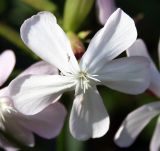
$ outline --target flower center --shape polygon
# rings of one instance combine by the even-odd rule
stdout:
[[[76,76],[78,88],[79,90],[79,88],[83,90],[84,94],[85,92],[85,91],[91,87],[93,83],[98,82],[99,82],[101,81],[95,78],[97,75],[91,75],[84,71],[80,71]]]
[[[91,87],[90,83],[90,79],[88,77],[86,72],[81,72],[83,71],[79,72],[79,76],[78,76],[81,89],[83,89],[83,90],[85,94],[85,92],[89,87]]]
[[[3,123],[5,122],[5,117],[7,114],[11,114],[12,110],[13,111],[15,112],[14,108],[13,108],[9,99],[10,98],[5,97],[1,97],[0,100],[0,127],[4,128],[3,127]]]

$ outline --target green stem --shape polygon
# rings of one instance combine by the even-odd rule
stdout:
[[[56,144],[57,146],[56,151],[83,151],[85,147],[85,143],[81,141],[79,141],[73,138],[70,133],[69,128],[69,115],[71,114],[68,114],[68,118],[67,116],[65,124],[61,133],[58,137],[57,140],[57,144]],[[62,98],[60,99],[63,100],[64,103],[67,108],[68,111],[71,111],[71,109],[73,101],[67,101],[69,100],[73,100],[73,98],[70,94],[68,95],[64,94]]]
[[[50,11],[54,13],[55,11],[56,13],[57,7],[57,6],[52,2],[48,0],[23,0],[21,1],[29,5],[37,10],[41,11],[45,10],[46,11]]]
[[[57,137],[56,142],[56,151],[65,151],[65,130],[67,125],[65,123],[65,126],[64,126],[62,131],[60,135]]]

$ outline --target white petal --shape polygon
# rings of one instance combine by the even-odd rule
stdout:
[[[144,43],[142,39],[137,39],[134,44],[130,47],[129,47],[127,51],[126,51],[128,56],[143,56],[147,58],[151,61],[152,60],[150,56]]]
[[[17,151],[20,150],[15,148],[9,147],[8,147],[4,149],[6,150],[4,151]]]
[[[0,56],[0,86],[2,86],[6,80],[7,80],[11,73],[15,65],[15,59],[16,61],[15,56],[15,55],[13,51],[11,50],[7,50],[3,52]]]
[[[30,116],[23,116],[19,117],[22,118],[20,122],[24,122],[22,124],[29,130],[44,138],[50,139],[56,137],[60,132],[63,126],[64,120],[66,116],[67,113],[65,107],[61,104],[57,102],[52,104],[46,108],[41,112],[37,114]]]
[[[144,57],[136,56],[132,56],[134,57],[122,58],[113,60],[106,64],[99,72],[99,77],[96,77],[102,82],[101,84],[105,85],[110,88],[121,92],[132,94],[138,94],[143,92],[149,87],[150,81],[150,64],[148,60]]]
[[[6,132],[10,134],[13,138],[24,144],[28,146],[34,146],[34,137],[31,131],[29,130],[28,130],[22,126],[21,125],[19,122],[19,119],[14,116],[10,114],[4,119],[6,120],[5,123],[5,128]]]
[[[150,147],[150,151],[159,151],[160,147],[160,116],[159,119],[158,119],[156,127],[151,141]]]
[[[0,89],[0,97],[5,97],[9,96],[8,89],[8,87],[4,87],[6,88]]]
[[[70,129],[72,136],[79,140],[86,140],[90,138],[95,138],[102,137],[108,131],[109,127],[109,117],[104,105],[102,99],[99,94],[95,87],[94,89],[87,90],[85,94],[82,93],[82,94],[77,95],[74,101],[71,112],[69,125],[70,123]]]
[[[15,145],[12,143],[8,141],[10,140],[7,140],[4,136],[0,134],[0,148],[2,148],[6,151],[16,151],[19,149],[16,149]]]
[[[69,89],[73,89],[74,85],[74,80],[73,82],[71,78],[65,76],[53,75],[35,75],[33,76],[29,75],[25,75],[27,76],[20,77],[12,81],[9,87],[10,94],[13,100],[13,102],[17,110],[18,110],[24,114],[31,115],[35,114],[39,112],[49,105],[53,102],[57,101],[60,97],[63,92]]]
[[[74,72],[74,71],[79,69],[78,64],[74,55],[72,51],[70,43],[67,37],[64,32],[57,23],[55,16],[49,12],[42,12],[35,15],[25,21],[21,27],[21,37],[25,44],[33,51],[39,56],[46,61],[54,65],[63,72]]]
[[[149,87],[150,90],[156,95],[160,97],[160,74],[158,70],[153,61],[148,53],[147,49],[144,43],[141,39],[138,39],[127,51],[127,55],[130,56],[143,56],[148,58],[151,63],[151,83]]]
[[[135,140],[139,134],[143,129],[151,120],[154,117],[160,113],[160,103],[158,102],[153,102],[143,106],[130,113],[127,117],[123,122],[121,126],[117,132],[115,136],[115,142],[118,146],[123,147],[127,147],[131,145]]]
[[[9,112],[4,113],[4,117],[5,121],[3,123],[3,130],[12,137],[16,140],[24,145],[30,146],[34,146],[34,137],[31,131],[23,127],[20,123],[20,119],[16,116],[20,114],[18,112],[10,111],[12,112],[7,113]],[[9,140],[5,137],[4,136],[0,136],[0,146],[1,146],[7,150],[17,150],[16,147],[18,147],[18,146]],[[9,98],[2,98],[4,99],[0,101],[6,101],[4,102],[11,106],[12,106],[12,100]]]
[[[114,0],[96,0],[96,2],[98,10],[98,13],[99,17],[98,15],[101,24],[104,25],[109,17],[116,9],[115,3]]]
[[[32,65],[22,72],[18,77],[20,76],[29,75],[29,74],[32,75],[30,74],[35,75],[52,74],[58,74],[58,69],[52,65],[51,65],[44,61],[41,61],[37,62]]]
[[[136,39],[137,35],[137,33],[135,25],[133,20],[125,13],[120,9],[118,9],[110,16],[105,25],[94,37],[91,41],[89,46],[81,61],[81,65],[83,69],[87,68],[87,70],[92,71],[96,70],[97,67],[102,66],[107,62],[111,60],[119,55],[125,50],[133,44]]]

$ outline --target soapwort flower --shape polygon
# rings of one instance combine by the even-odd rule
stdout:
[[[28,146],[33,146],[34,144],[34,137],[32,133],[33,132],[44,138],[52,138],[58,135],[63,125],[64,120],[66,115],[66,111],[64,107],[64,106],[59,103],[58,102],[53,104],[37,114],[31,116],[27,116],[20,113],[14,108],[13,103],[8,91],[8,87],[7,87],[0,89],[0,127],[1,131],[4,131],[10,134],[13,138],[22,143]],[[15,64],[15,56],[12,50],[5,50],[0,56],[0,87],[7,80],[13,69]],[[43,61],[34,64],[27,69],[19,75],[19,77],[30,74],[38,75],[37,74],[41,75],[46,74],[57,74],[58,72],[57,68],[54,67]],[[8,140],[2,135],[0,133],[0,147],[1,147],[8,151],[13,150],[17,150],[18,146]]]
[[[95,138],[103,136],[108,131],[109,125],[109,116],[104,106],[103,101],[96,87],[98,85],[104,85],[112,89],[131,94],[136,94],[141,93],[148,87],[150,79],[149,72],[149,64],[147,59],[143,57],[135,57],[123,58],[112,60],[115,58],[125,50],[129,48],[135,41],[137,36],[137,33],[134,22],[129,16],[120,9],[117,9],[110,17],[103,28],[97,32],[97,33],[93,38],[90,43],[87,50],[80,60],[79,65],[72,51],[70,43],[66,35],[57,23],[55,16],[48,12],[41,12],[26,20],[21,27],[21,37],[25,44],[34,52],[43,59],[51,64],[56,66],[60,71],[60,75],[51,75],[33,76],[29,75],[18,78],[10,84],[10,93],[14,102],[15,107],[22,113],[30,115],[36,114],[52,103],[54,103],[53,100],[57,100],[62,93],[68,91],[75,90],[75,97],[71,111],[69,124],[72,135],[79,140],[86,140],[90,138]]]
[[[160,147],[160,102],[158,101],[157,101],[142,106],[130,113],[126,118],[120,127],[115,136],[115,142],[118,146],[123,147],[127,147],[131,145],[133,143],[140,133],[151,120],[158,115],[158,118],[154,133],[151,141],[150,148],[151,151],[159,151]],[[160,95],[160,74],[154,63],[149,55],[149,54],[147,51],[147,49],[144,43],[141,39],[139,39],[127,50],[128,56],[144,56],[148,58],[149,61],[150,59],[151,65],[151,83],[149,87],[149,90],[153,92],[159,99]],[[160,52],[160,46],[158,52],[159,54]],[[159,60],[160,62],[160,57]]]

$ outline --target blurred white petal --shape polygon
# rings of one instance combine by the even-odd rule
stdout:
[[[15,61],[16,61],[14,52],[11,50],[7,50],[3,52],[0,56],[0,86],[2,86],[6,80],[7,80],[11,73],[15,65]]]
[[[151,63],[151,83],[149,87],[149,88],[153,93],[159,97],[160,97],[160,74],[152,59],[148,53],[147,49],[143,41],[144,40],[138,39],[127,51],[127,55],[130,56],[143,56],[147,58],[148,58],[148,59]]]
[[[37,62],[32,65],[22,72],[18,77],[20,76],[29,75],[29,74],[32,75],[37,75],[50,74],[48,75],[52,74],[50,75],[54,74],[58,74],[58,69],[52,65],[51,65],[48,63],[44,61],[40,61],[38,62]]]
[[[159,119],[158,119],[156,127],[151,141],[150,147],[150,151],[159,151],[160,149],[160,117],[159,115]]]
[[[25,145],[30,146],[34,146],[34,137],[31,131],[25,128],[20,124],[18,119],[16,118],[17,117],[9,114],[8,117],[5,118],[6,122],[5,120],[5,124],[4,122],[6,132],[10,134],[11,136],[12,134],[12,137],[20,142]]]
[[[160,115],[158,118],[157,124],[155,128],[153,136],[151,142],[150,147],[150,151],[159,151],[160,147],[160,140],[159,142],[160,138]]]
[[[4,97],[9,95],[8,91],[8,87],[6,87],[1,89],[0,90],[0,97]]]
[[[10,96],[12,97],[14,105],[15,105],[16,109],[23,113],[23,114],[32,115],[37,113],[41,111],[53,102],[57,101],[60,97],[63,92],[67,90],[73,89],[74,85],[75,85],[73,80],[69,77],[57,75],[27,75],[14,79],[9,86]]]
[[[63,126],[65,118],[67,113],[65,107],[61,104],[57,102],[55,103],[54,103],[49,106],[42,111],[37,114],[28,116],[22,116],[21,114],[20,118],[19,116],[21,124],[23,124],[24,127],[29,130],[44,138],[50,139],[56,137],[60,132]]]
[[[98,9],[98,13],[99,19],[101,24],[104,25],[109,17],[116,9],[115,3],[114,0],[96,0],[97,7]]]
[[[18,149],[13,145],[15,144],[13,144],[7,140],[4,136],[0,134],[0,147],[4,149],[6,151],[17,151]]]
[[[154,102],[143,106],[130,113],[123,122],[116,134],[114,139],[116,144],[121,147],[127,147],[131,145],[135,140],[140,133],[144,128],[152,119],[153,118],[160,113],[160,103],[158,102]]]

